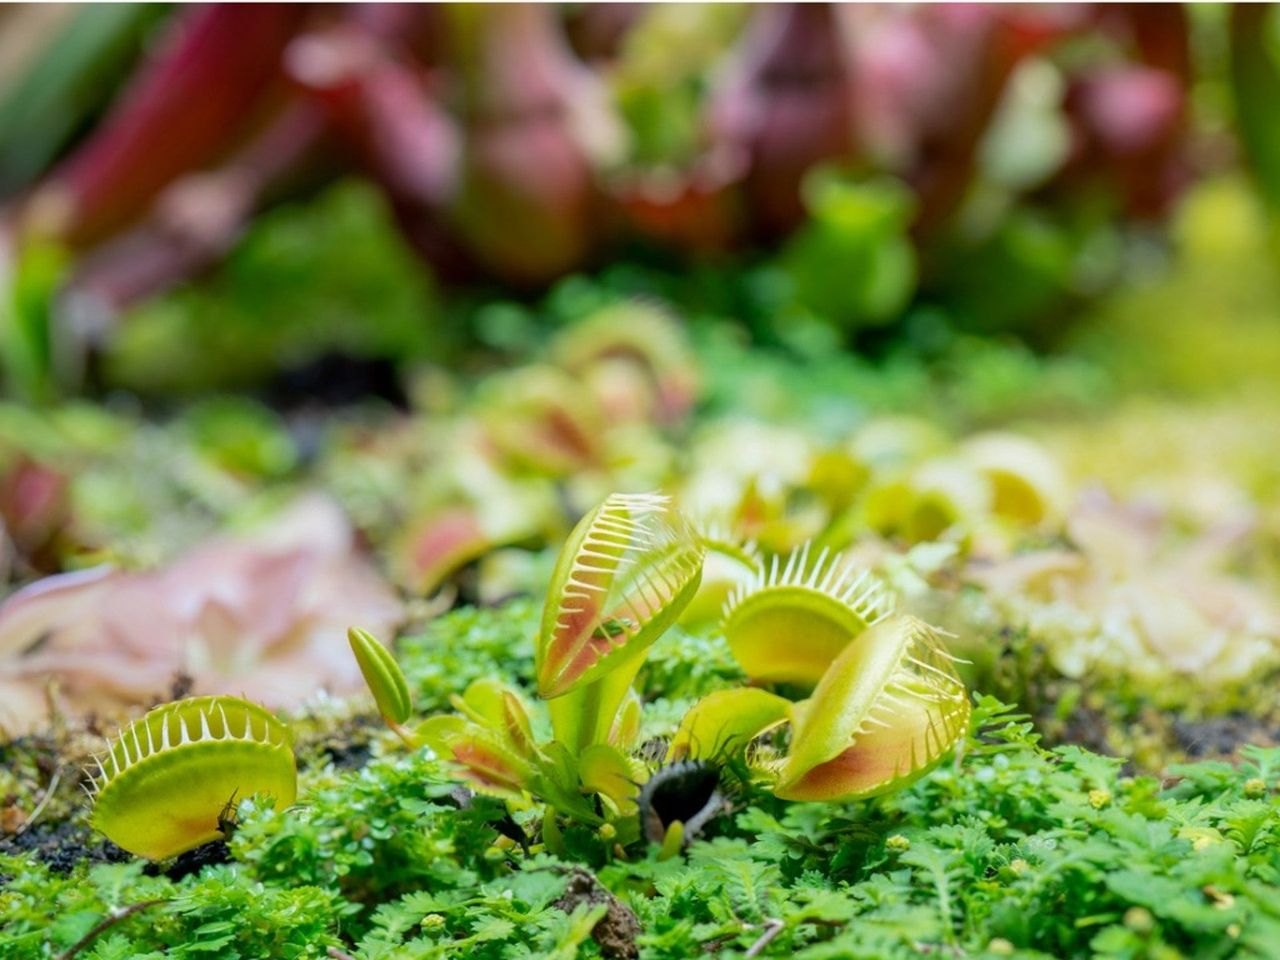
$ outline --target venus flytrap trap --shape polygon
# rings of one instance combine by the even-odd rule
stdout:
[[[754,681],[815,686],[834,659],[858,634],[886,617],[892,611],[892,598],[882,583],[868,573],[851,570],[840,555],[829,557],[825,548],[810,566],[808,543],[781,562],[776,555],[767,568],[762,565],[752,580],[736,588],[726,601],[721,629],[736,659]]]
[[[95,757],[87,789],[93,803],[91,824],[124,850],[152,860],[163,860],[223,836],[227,816],[238,800],[257,794],[268,795],[278,810],[292,803],[296,794],[296,771],[290,731],[279,719],[261,707],[233,696],[194,697],[157,707],[122,730],[101,756]]]
[[[607,741],[615,718],[643,662],[647,649],[676,619],[698,590],[706,547],[665,496],[614,494],[581,520],[562,549],[554,571],[535,650],[535,672],[539,695],[549,700],[555,737],[573,750]]]
[[[774,793],[784,799],[840,802],[865,798],[905,786],[931,768],[966,731],[970,713],[967,691],[956,675],[937,631],[912,616],[899,615],[880,622],[847,646],[826,671],[809,701],[797,708],[790,750],[780,767]]]

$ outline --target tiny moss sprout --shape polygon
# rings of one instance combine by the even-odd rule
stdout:
[[[233,799],[260,794],[269,796],[278,810],[292,803],[296,794],[296,769],[289,728],[262,707],[233,696],[192,697],[156,708],[123,729],[94,762],[87,789],[93,801],[92,825],[128,852],[153,860],[165,859],[220,837]]]

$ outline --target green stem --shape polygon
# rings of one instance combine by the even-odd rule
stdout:
[[[595,681],[548,702],[555,736],[576,756],[589,746],[598,743],[607,743],[615,717],[643,662],[645,651],[640,651],[637,656],[618,664],[617,668]]]

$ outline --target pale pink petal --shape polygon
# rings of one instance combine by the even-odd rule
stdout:
[[[101,602],[125,576],[109,566],[99,566],[91,569],[47,577],[17,591],[0,606],[0,671],[11,658],[19,657],[44,637],[54,634],[72,625],[95,617]]]

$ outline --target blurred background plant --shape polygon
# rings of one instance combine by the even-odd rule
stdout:
[[[6,388],[28,398],[121,385],[166,394],[257,385],[334,354],[363,363],[453,359],[485,339],[471,307],[500,290],[527,297],[563,277],[627,258],[633,284],[680,284],[747,324],[754,339],[797,347],[818,339],[876,350],[897,342],[932,344],[945,332],[1015,333],[1040,349],[1063,342],[1085,303],[1168,255],[1166,223],[1188,185],[1247,168],[1262,210],[1280,205],[1273,99],[1280,90],[1275,13],[1268,7],[1091,6],[981,7],[564,5],[319,7],[43,8],[18,4],[3,11],[7,47],[0,50],[0,248]]]

